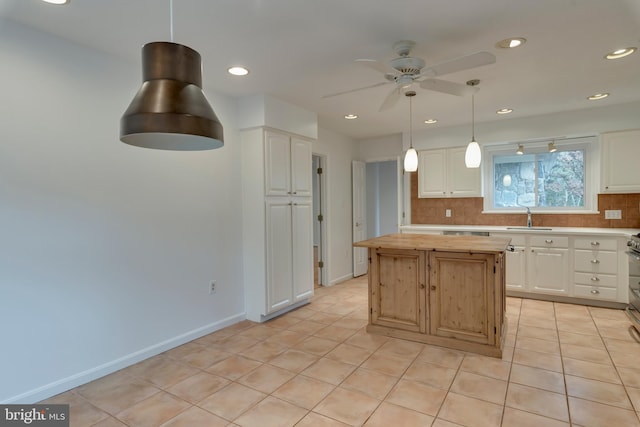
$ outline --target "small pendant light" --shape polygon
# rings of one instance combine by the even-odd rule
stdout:
[[[479,145],[476,141],[475,136],[475,132],[474,125],[475,127],[474,106],[474,94],[472,94],[472,140],[468,145],[465,154],[465,164],[467,168],[479,168],[481,161],[481,151]],[[471,86],[475,86],[479,84],[480,80],[471,80],[467,81],[467,85]]]
[[[409,91],[405,93],[405,96],[409,97],[409,131],[410,147],[407,151],[405,155],[404,162],[404,168],[406,172],[413,172],[417,171],[418,165],[418,160],[417,151],[413,148],[412,141],[412,97],[416,95],[416,91]]]
[[[223,127],[208,102],[202,90],[202,68],[200,54],[191,48],[173,42],[173,2],[170,0],[171,42],[154,42],[144,45],[142,51],[143,84],[122,117],[120,123],[120,140],[128,144],[145,148],[184,151],[205,150],[223,147]]]

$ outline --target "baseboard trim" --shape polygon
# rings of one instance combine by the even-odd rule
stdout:
[[[127,367],[146,359],[231,325],[246,319],[244,312],[220,320],[169,339],[111,361],[50,383],[9,398],[0,402],[0,404],[11,404],[15,403],[32,404],[43,400]]]
[[[352,273],[350,273],[348,274],[332,280],[329,282],[329,286],[332,286],[351,279],[354,277]]]

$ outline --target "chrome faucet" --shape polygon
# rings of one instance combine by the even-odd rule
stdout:
[[[527,213],[527,228],[531,228],[532,226],[532,215],[529,207],[526,207]]]

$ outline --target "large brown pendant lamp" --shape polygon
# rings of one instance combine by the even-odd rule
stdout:
[[[186,46],[171,42],[151,42],[142,47],[143,84],[120,120],[120,141],[139,147],[168,150],[189,151],[215,149],[223,146],[223,127],[207,100],[202,90],[202,70],[200,53]],[[171,32],[173,40],[173,26],[171,22]],[[171,21],[173,12],[171,3]]]

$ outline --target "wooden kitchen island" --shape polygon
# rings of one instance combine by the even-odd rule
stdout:
[[[503,341],[505,334],[505,252],[511,239],[494,237],[409,234],[391,234],[354,243],[354,246],[368,248],[369,264],[369,321],[367,332],[425,343],[502,358]]]

